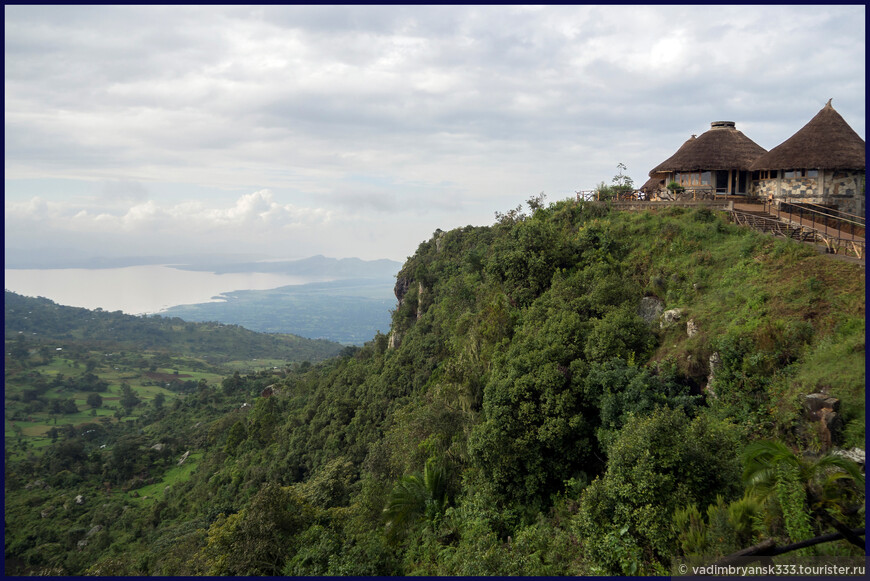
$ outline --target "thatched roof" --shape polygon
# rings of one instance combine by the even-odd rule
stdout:
[[[725,121],[711,122],[711,129],[699,136],[690,138],[678,150],[675,154],[649,172],[651,176],[656,173],[678,171],[747,170],[754,160],[764,154],[766,150],[738,131],[733,122]]]
[[[667,173],[653,174],[639,189],[642,191],[649,193],[657,190],[664,187],[664,183],[666,179]]]
[[[758,158],[752,165],[751,170],[810,169],[844,169],[865,170],[866,143],[833,108],[830,99],[823,109],[801,129],[790,138],[764,155]]]

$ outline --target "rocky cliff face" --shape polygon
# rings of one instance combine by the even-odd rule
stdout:
[[[394,287],[394,293],[398,301],[398,307],[402,306],[405,296],[410,288],[412,283],[411,279],[403,276],[400,274],[397,278],[396,283]]]

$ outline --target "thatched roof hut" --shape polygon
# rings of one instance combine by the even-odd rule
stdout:
[[[665,188],[665,182],[667,178],[667,174],[654,174],[638,189],[646,193],[651,193]]]
[[[801,129],[786,141],[755,160],[751,165],[751,170],[773,170],[806,168],[828,170],[865,170],[866,144],[832,106],[830,99],[822,110]]]
[[[758,157],[766,153],[766,150],[737,130],[734,122],[726,121],[711,122],[711,129],[697,137],[693,136],[680,147],[676,153],[653,169],[650,174],[669,172],[681,172],[723,170],[747,170]]]

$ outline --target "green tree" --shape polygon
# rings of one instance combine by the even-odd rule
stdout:
[[[128,383],[125,382],[121,384],[121,396],[119,400],[120,405],[124,408],[126,415],[130,415],[132,409],[138,405],[141,401]]]
[[[623,173],[627,170],[627,167],[621,162],[617,164],[618,174],[612,178],[613,189],[615,193],[620,194],[629,193],[633,191],[634,187],[633,180],[627,175]]]
[[[645,361],[647,356],[655,345],[655,339],[646,323],[628,307],[621,307],[607,313],[603,318],[594,321],[594,325],[588,334],[585,342],[584,353],[589,361],[604,361],[614,358],[620,358],[626,361]]]
[[[849,541],[863,547],[863,540],[855,539],[848,531],[858,520],[857,514],[864,502],[864,476],[856,463],[844,457],[830,452],[816,457],[798,455],[779,441],[759,441],[748,445],[742,455],[744,467],[743,478],[747,488],[747,493],[762,502],[769,509],[771,505],[777,507],[782,516],[785,531],[792,540],[799,541],[808,539],[819,530],[830,527],[844,534]]]
[[[483,470],[496,493],[503,502],[542,507],[552,493],[560,491],[564,481],[594,461],[594,432],[596,415],[591,412],[583,395],[582,382],[585,366],[581,353],[585,323],[577,312],[557,311],[542,321],[530,316],[494,369],[490,380],[485,387],[483,404],[484,420],[474,427],[469,442],[469,451],[475,465]]]
[[[653,370],[632,365],[621,359],[613,359],[600,363],[592,364],[585,378],[585,394],[594,402],[593,406],[599,410],[600,425],[596,430],[596,435],[601,446],[605,452],[629,419],[635,416],[649,415],[656,407],[680,408],[690,417],[694,415],[694,411],[700,402],[702,396],[691,396],[689,387],[679,382],[673,370],[663,365]]]
[[[448,502],[447,493],[447,470],[445,461],[439,457],[431,457],[426,462],[423,473],[403,476],[394,487],[384,509],[384,516],[389,536],[395,538],[398,534],[406,532],[408,528],[418,521],[436,522],[443,514]]]
[[[247,431],[243,421],[236,421],[232,426],[228,432],[224,450],[229,455],[233,455],[238,447],[247,437]]]
[[[314,519],[314,510],[288,488],[283,488],[273,483],[266,483],[254,496],[249,504],[237,513],[226,517],[222,515],[209,527],[207,544],[202,551],[202,556],[207,564],[206,574],[227,576],[280,575],[285,563],[295,552],[294,537],[308,528]]]
[[[9,352],[13,359],[15,359],[24,364],[29,357],[29,349],[26,343],[24,335],[19,334],[9,349]]]
[[[595,480],[582,492],[580,510],[574,521],[577,531],[585,540],[589,557],[611,574],[631,574],[639,559],[644,565],[635,572],[653,572],[668,562],[676,549],[677,536],[672,526],[672,518],[676,508],[693,504],[705,506],[715,501],[717,495],[732,499],[738,492],[740,473],[737,451],[737,431],[730,425],[702,415],[690,420],[681,409],[657,408],[651,415],[630,418],[609,449],[609,459],[606,473]]]
[[[88,394],[86,402],[90,407],[95,409],[100,407],[103,403],[103,399],[99,393],[93,392]]]

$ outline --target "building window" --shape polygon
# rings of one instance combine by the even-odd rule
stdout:
[[[784,178],[790,178],[813,177],[818,177],[818,170],[814,169],[810,170],[804,169],[798,169],[794,170],[784,170]]]
[[[778,170],[762,170],[760,171],[753,172],[753,180],[760,180],[777,179]]]
[[[675,175],[675,179],[682,187],[703,186],[707,186],[711,185],[711,172],[707,171],[708,172],[677,172]]]

